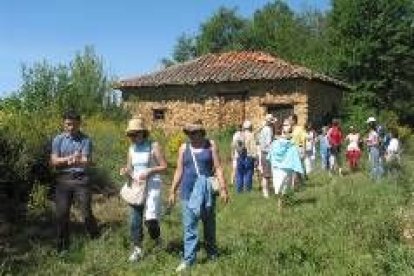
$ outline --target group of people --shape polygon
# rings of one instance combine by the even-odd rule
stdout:
[[[253,178],[256,169],[260,171],[262,192],[265,197],[269,197],[269,185],[271,180],[275,194],[279,196],[278,205],[282,204],[281,197],[289,187],[295,187],[305,180],[314,167],[317,142],[321,155],[322,168],[335,170],[342,142],[348,140],[347,155],[351,168],[356,168],[360,154],[359,146],[361,139],[355,129],[351,129],[350,134],[343,138],[338,121],[334,120],[330,128],[323,128],[322,134],[318,136],[311,125],[300,126],[295,115],[281,122],[268,113],[262,127],[254,133],[251,121],[245,121],[234,135],[232,142],[233,172],[231,181],[235,183],[237,193],[252,190]],[[188,139],[179,148],[175,171],[167,200],[172,207],[177,201],[179,187],[182,216],[183,240],[183,258],[175,271],[180,272],[192,266],[196,262],[197,245],[199,240],[198,225],[200,218],[203,225],[204,243],[208,258],[214,261],[217,257],[215,208],[217,193],[225,204],[230,198],[218,152],[218,145],[212,140],[207,138],[206,131],[201,121],[185,124],[183,130]],[[69,244],[69,216],[74,195],[78,198],[87,231],[92,238],[99,236],[97,224],[91,208],[91,197],[88,168],[92,161],[92,140],[80,130],[81,118],[78,113],[70,111],[63,114],[63,132],[53,139],[50,162],[56,171],[56,209],[58,236],[58,251],[67,251]],[[130,119],[125,132],[130,141],[125,166],[120,167],[120,173],[130,185],[145,185],[145,200],[139,204],[129,204],[130,214],[130,233],[133,246],[129,261],[139,261],[144,255],[143,246],[144,224],[157,247],[163,244],[160,224],[162,179],[159,175],[167,170],[167,165],[162,148],[158,142],[150,140],[150,132],[141,116]],[[370,130],[366,143],[368,147],[374,175],[380,175],[380,136],[377,132],[374,118],[369,118]],[[386,153],[387,159],[395,159],[399,151],[399,143],[394,136],[390,141]]]
[[[200,120],[186,125],[183,130],[188,138],[188,142],[182,144],[179,149],[175,172],[169,194],[168,201],[171,206],[177,202],[177,193],[180,186],[180,200],[182,212],[182,219],[184,251],[183,258],[176,270],[178,272],[186,269],[195,263],[199,237],[198,230],[198,223],[201,218],[204,229],[204,242],[209,260],[217,259],[215,209],[217,192],[224,203],[228,202],[228,191],[219,157],[216,143],[212,140],[207,138],[205,129]],[[74,196],[78,197],[86,229],[92,238],[98,237],[99,233],[96,220],[91,209],[91,197],[88,168],[91,164],[92,148],[92,140],[80,130],[81,118],[76,112],[70,111],[63,114],[63,132],[53,139],[50,164],[56,169],[56,203],[57,231],[58,239],[57,248],[59,252],[65,252],[69,246],[69,230],[70,210]],[[160,224],[162,179],[159,175],[167,169],[167,164],[161,147],[157,141],[150,140],[150,132],[141,116],[130,119],[126,131],[126,135],[130,140],[127,156],[126,165],[120,168],[120,174],[126,177],[126,181],[132,185],[145,185],[145,200],[139,204],[129,204],[130,214],[130,232],[133,249],[129,257],[129,261],[139,261],[144,255],[143,248],[144,224],[157,247],[163,244]],[[213,190],[213,174],[218,183],[218,191]]]
[[[388,133],[379,125],[374,117],[368,118],[367,123],[370,132],[364,140],[353,125],[349,127],[349,133],[345,136],[341,128],[339,120],[334,119],[329,126],[322,127],[319,135],[310,123],[303,126],[299,125],[297,116],[293,115],[286,119],[280,120],[267,113],[262,126],[254,132],[252,123],[248,120],[239,126],[232,139],[232,153],[233,163],[232,181],[235,185],[238,193],[252,190],[253,176],[256,170],[261,179],[261,186],[264,197],[269,197],[269,183],[271,178],[275,194],[279,195],[284,193],[289,185],[294,187],[303,182],[315,168],[317,148],[319,148],[321,166],[323,170],[342,175],[343,171],[341,163],[343,147],[346,146],[345,155],[350,171],[358,170],[363,145],[367,148],[370,163],[372,177],[376,179],[380,178],[384,171],[382,164],[399,163],[400,157],[400,144],[396,131],[392,130]]]

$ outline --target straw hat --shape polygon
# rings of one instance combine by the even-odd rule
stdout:
[[[251,129],[252,128],[252,124],[251,121],[247,120],[243,122],[243,129]]]
[[[275,122],[276,118],[273,118],[275,117],[271,114],[266,114],[265,118],[265,122],[267,123],[271,123]]]
[[[205,129],[203,125],[201,120],[197,120],[189,123],[186,123],[183,129],[184,132],[187,133],[197,131],[205,131]]]
[[[130,133],[141,131],[148,131],[148,128],[147,128],[143,119],[141,115],[136,115],[138,116],[135,116],[131,119],[128,121],[128,125],[126,131],[127,134]]]

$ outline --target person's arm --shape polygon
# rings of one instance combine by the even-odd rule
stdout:
[[[167,168],[167,164],[164,153],[159,144],[160,143],[154,142],[153,145],[153,154],[157,162],[158,166],[157,166],[150,168],[150,170],[149,174],[159,173],[165,171]]]
[[[54,167],[64,167],[68,166],[73,157],[72,156],[60,157],[59,156],[60,147],[62,143],[61,141],[62,137],[58,136],[54,138],[52,144],[52,151],[50,157],[50,164]]]
[[[72,158],[72,156],[62,157],[57,157],[59,156],[55,153],[52,153],[50,157],[50,164],[55,167],[65,167],[69,165]]]
[[[229,199],[227,186],[225,180],[223,171],[220,160],[218,148],[212,139],[210,142],[211,144],[213,159],[214,167],[216,175],[220,185],[220,196],[225,203],[227,203]]]
[[[126,166],[121,168],[120,171],[120,175],[122,176],[126,176],[128,180],[129,186],[132,180],[132,171],[133,173],[132,164],[132,160],[131,155],[129,150],[128,149],[127,160]]]
[[[129,149],[128,151],[126,161],[126,166],[121,168],[120,171],[120,175],[124,175],[126,174],[131,175],[132,173],[132,160],[131,155]]]
[[[178,156],[176,164],[176,168],[173,179],[172,184],[170,189],[169,198],[168,200],[170,205],[173,205],[176,201],[176,196],[179,185],[180,184],[183,172],[183,157],[186,146],[186,144],[182,144],[179,149]]]
[[[76,152],[74,155],[74,160],[73,165],[84,167],[91,165],[92,161],[92,157],[91,159],[92,153],[92,142],[89,138],[85,140],[84,139],[84,144],[80,152]]]

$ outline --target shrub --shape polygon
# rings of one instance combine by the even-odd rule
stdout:
[[[186,138],[185,134],[183,132],[179,131],[178,132],[174,132],[174,133],[168,136],[166,147],[166,154],[169,159],[173,158],[174,160],[176,156],[177,156],[179,148],[180,148],[181,144],[185,142]]]

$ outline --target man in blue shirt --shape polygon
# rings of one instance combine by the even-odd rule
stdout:
[[[91,237],[96,237],[98,234],[97,224],[92,212],[91,205],[91,196],[87,169],[91,162],[92,143],[89,137],[80,131],[81,120],[80,115],[72,111],[64,112],[63,119],[63,125],[64,131],[53,139],[51,157],[51,165],[55,167],[57,172],[56,183],[56,196],[55,194],[58,240],[58,251],[67,250],[69,245],[69,232],[70,210],[74,195],[79,200],[82,214],[86,228]]]

